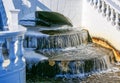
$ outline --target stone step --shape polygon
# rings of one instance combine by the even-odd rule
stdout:
[[[70,49],[69,48],[59,52],[52,56],[46,57],[45,56],[47,55],[42,55],[34,52],[34,50],[27,53],[25,55],[27,66],[27,74],[28,76],[32,75],[36,75],[44,77],[66,77],[71,78],[78,77],[82,78],[88,76],[93,73],[97,73],[102,71],[106,71],[108,69],[112,67],[112,65],[111,65],[114,60],[113,54],[111,50],[107,49],[104,48],[98,45],[94,44],[89,44],[87,45],[82,45],[78,47]]]

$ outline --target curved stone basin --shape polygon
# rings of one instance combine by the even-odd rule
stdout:
[[[28,63],[27,69],[29,74],[32,72],[36,75],[43,77],[58,77],[73,78],[80,77],[78,78],[83,78],[90,75],[91,74],[98,72],[106,71],[108,69],[112,67],[111,63],[113,60],[114,59],[112,51],[108,49],[106,49],[96,44],[92,43],[92,41],[87,30],[81,30],[67,29],[69,28],[63,29],[52,29],[54,28],[47,29],[45,28],[43,29],[37,28],[33,35],[31,32],[30,34],[26,34],[25,40],[24,42],[27,48],[35,48],[36,53],[38,53],[41,55],[48,57],[48,59],[47,60],[43,60],[37,61],[38,62],[31,65],[30,64],[31,68],[29,68],[29,64]],[[34,27],[33,31],[35,29]],[[30,62],[32,62],[31,60]]]
[[[33,72],[39,76],[46,77],[53,77],[76,78],[76,77],[83,78],[88,76],[94,73],[102,72],[107,70],[108,69],[112,68],[112,66],[111,64],[114,57],[113,56],[113,52],[112,54],[111,50],[106,49],[98,45],[94,44],[90,44],[86,45],[81,45],[75,48],[71,48],[62,50],[58,52],[54,52],[53,55],[51,53],[51,58],[49,54],[48,57],[49,56],[48,60],[43,60],[38,62],[38,63],[31,65],[33,66],[29,69],[30,68],[27,68],[30,72]],[[46,51],[43,55],[47,56],[47,53]],[[28,67],[30,66],[26,66]]]
[[[42,49],[40,50],[47,49],[60,49],[64,48],[77,46],[83,44],[88,44],[86,43],[91,42],[91,39],[87,31],[88,30],[81,30],[83,31],[78,30],[77,32],[77,30],[69,29],[62,29],[60,30],[41,30],[37,32],[39,35],[36,36],[36,32],[35,34],[30,35],[26,35],[24,43],[25,43],[24,46],[24,47],[31,48],[36,48],[37,50]]]

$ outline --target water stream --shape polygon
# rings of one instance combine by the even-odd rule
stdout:
[[[102,72],[107,71],[107,70],[112,68],[113,67],[112,64],[114,56],[113,55],[112,51],[109,49],[104,48],[96,44],[92,43],[91,37],[90,36],[87,30],[76,30],[70,29],[66,29],[62,30],[42,30],[37,32],[41,34],[36,36],[36,35],[33,34],[31,35],[26,35],[24,42],[24,47],[27,48],[34,48],[36,52],[44,56],[48,56],[48,60],[38,62],[33,69],[38,75],[44,77],[44,76],[62,78],[83,78],[88,77],[88,76],[93,74]],[[52,74],[50,73],[53,72]]]
[[[40,36],[34,37],[34,35],[30,36],[31,35],[26,36],[25,40],[27,41],[24,41],[28,43],[24,44],[24,47],[30,48],[34,48],[34,47],[38,49],[57,49],[61,48],[74,47],[84,43],[86,43],[86,44],[92,40],[88,39],[90,38],[88,33],[84,31],[80,31],[66,30],[58,30],[60,31],[56,30],[58,31],[54,30],[43,30],[45,31],[40,31],[46,34],[45,36]]]

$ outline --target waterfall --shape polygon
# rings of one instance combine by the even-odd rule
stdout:
[[[87,44],[87,42],[91,41],[87,39],[89,38],[89,36],[87,31],[82,32],[80,31],[70,31],[69,33],[69,30],[67,33],[63,33],[61,35],[61,33],[59,34],[47,36],[36,36],[38,37],[31,36],[26,36],[25,39],[24,44],[25,42],[24,47],[31,48],[36,48],[38,50],[39,48],[39,50],[43,49],[41,50],[46,49],[58,49],[62,48],[73,47],[83,44]]]
[[[96,73],[109,69],[107,68],[111,66],[110,65],[109,63],[108,65],[106,61],[108,57],[103,57],[99,59],[97,58],[92,59],[88,60],[84,60],[72,61],[68,62],[70,61],[66,62],[68,61],[64,62],[66,61],[62,62],[58,62],[60,63],[58,64],[61,70],[61,72],[55,76],[57,77],[61,77],[72,78],[70,77],[74,78],[77,77],[82,78],[90,75]]]
[[[41,61],[37,64],[36,69],[36,71],[42,72],[38,74],[40,75],[39,76],[57,77],[74,78],[78,77],[79,78],[83,78],[95,73],[103,72],[112,67],[110,58],[113,58],[112,55],[111,51],[96,44],[92,43],[92,40],[87,30],[75,31],[77,30],[46,30],[42,31],[39,31],[40,35],[33,35],[35,34],[25,36],[24,45],[25,48],[34,48],[36,52],[48,57],[48,61]],[[48,72],[48,67],[50,72],[54,72],[52,74]]]
[[[105,71],[108,69],[110,69],[112,66],[109,58],[111,58],[107,55],[102,53],[98,50],[99,49],[95,47],[95,48],[92,49],[95,51],[90,50],[92,47],[91,48],[92,44],[91,46],[86,46],[88,47],[83,49],[84,46],[83,45],[82,50],[81,47],[78,48],[81,49],[81,50],[82,51],[78,50],[79,51],[81,52],[77,52],[76,50],[74,51],[73,52],[73,48],[71,52],[70,53],[70,49],[67,53],[69,54],[64,54],[63,52],[63,56],[61,53],[60,56],[57,56],[53,58],[50,58],[55,61],[56,61],[56,62],[60,68],[60,73],[55,76],[57,77],[61,77],[72,78],[70,77],[74,78],[77,77],[82,78],[90,75],[93,74]],[[88,52],[89,49],[89,52],[90,53],[85,53],[86,51]],[[105,50],[106,51],[104,48],[100,47],[100,48]]]

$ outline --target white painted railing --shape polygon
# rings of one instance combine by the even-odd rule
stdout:
[[[109,42],[111,45],[112,46],[116,49],[120,51],[120,46],[119,48],[120,43],[120,39],[118,37],[120,34],[120,7],[113,1],[115,0],[83,0],[82,18],[82,22],[81,24],[84,29],[87,29],[92,37],[100,38],[105,40]]]
[[[82,0],[12,0],[15,6],[15,8],[20,9],[19,18],[19,20],[34,20],[35,18],[35,11],[52,11],[57,12],[64,15],[64,16],[69,18],[71,21],[74,27],[80,27],[81,20],[82,8]],[[10,0],[4,0],[2,1],[6,2],[7,5],[9,1],[12,1]],[[34,23],[33,24],[34,26]]]
[[[108,0],[106,1],[111,2],[116,5],[120,7],[120,0]]]
[[[2,0],[0,0],[0,13],[2,21],[2,26],[6,26],[7,24],[7,19],[8,21],[7,17],[4,6]],[[0,25],[1,25],[1,24],[0,23]],[[3,29],[4,31],[4,28]]]
[[[120,23],[119,19],[120,9],[119,5],[117,4],[112,0],[88,0],[91,5],[95,7],[98,11],[102,13],[102,15],[106,17],[108,21],[109,21],[113,24],[112,25],[116,26],[117,29],[120,29],[119,23]],[[120,3],[120,2],[119,1],[119,3]]]
[[[25,76],[26,75],[25,72],[25,61],[23,57],[23,42],[24,34],[26,30],[26,29],[21,26],[11,26],[15,28],[13,30],[13,28],[9,31],[4,31],[0,32],[0,83],[26,83]],[[4,44],[7,44],[7,51],[3,52]],[[15,52],[15,51],[17,47],[17,52]]]

